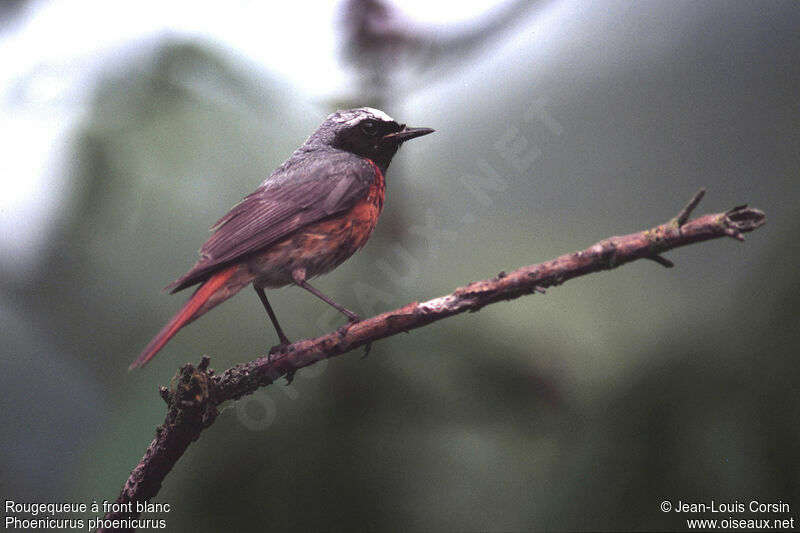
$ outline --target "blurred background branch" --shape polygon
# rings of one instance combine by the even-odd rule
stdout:
[[[343,57],[345,66],[354,69],[358,75],[357,101],[381,108],[392,105],[398,100],[405,99],[418,89],[444,75],[452,68],[468,68],[472,55],[487,48],[510,30],[513,24],[524,20],[524,15],[542,2],[527,0],[508,0],[493,8],[490,13],[466,26],[456,29],[442,25],[420,24],[401,12],[397,6],[385,0],[346,0],[343,4],[341,23],[343,34]]]

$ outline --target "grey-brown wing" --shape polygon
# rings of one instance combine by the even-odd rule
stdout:
[[[350,208],[365,195],[375,175],[374,167],[366,160],[350,154],[327,154],[324,158],[310,158],[301,164],[279,172],[235,206],[211,228],[214,232],[200,250],[201,257],[192,269],[169,286],[175,292],[204,280],[220,267],[264,248],[303,227]]]

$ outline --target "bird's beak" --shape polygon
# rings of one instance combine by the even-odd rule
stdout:
[[[429,128],[411,128],[403,127],[403,129],[397,132],[388,134],[382,137],[382,141],[391,141],[399,144],[405,141],[432,133],[436,130]]]

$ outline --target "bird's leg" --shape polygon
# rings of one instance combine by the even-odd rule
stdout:
[[[291,343],[282,330],[277,320],[277,318],[266,296],[264,289],[254,286],[254,288],[260,299],[275,329],[280,341],[280,344],[275,346],[270,350],[270,354],[281,351]]]
[[[298,268],[292,271],[292,276],[295,284],[305,289],[333,307],[348,318],[348,323],[341,327],[339,332],[342,336],[351,325],[360,321],[358,315],[338,304],[317,289],[311,286],[305,279],[306,273],[304,268]]]

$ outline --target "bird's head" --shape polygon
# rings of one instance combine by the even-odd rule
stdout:
[[[428,128],[409,128],[395,120],[382,111],[367,107],[338,111],[330,115],[309,139],[309,143],[321,143],[334,148],[348,151],[357,155],[371,159],[384,171],[402,143],[414,138],[431,133],[435,130]]]

